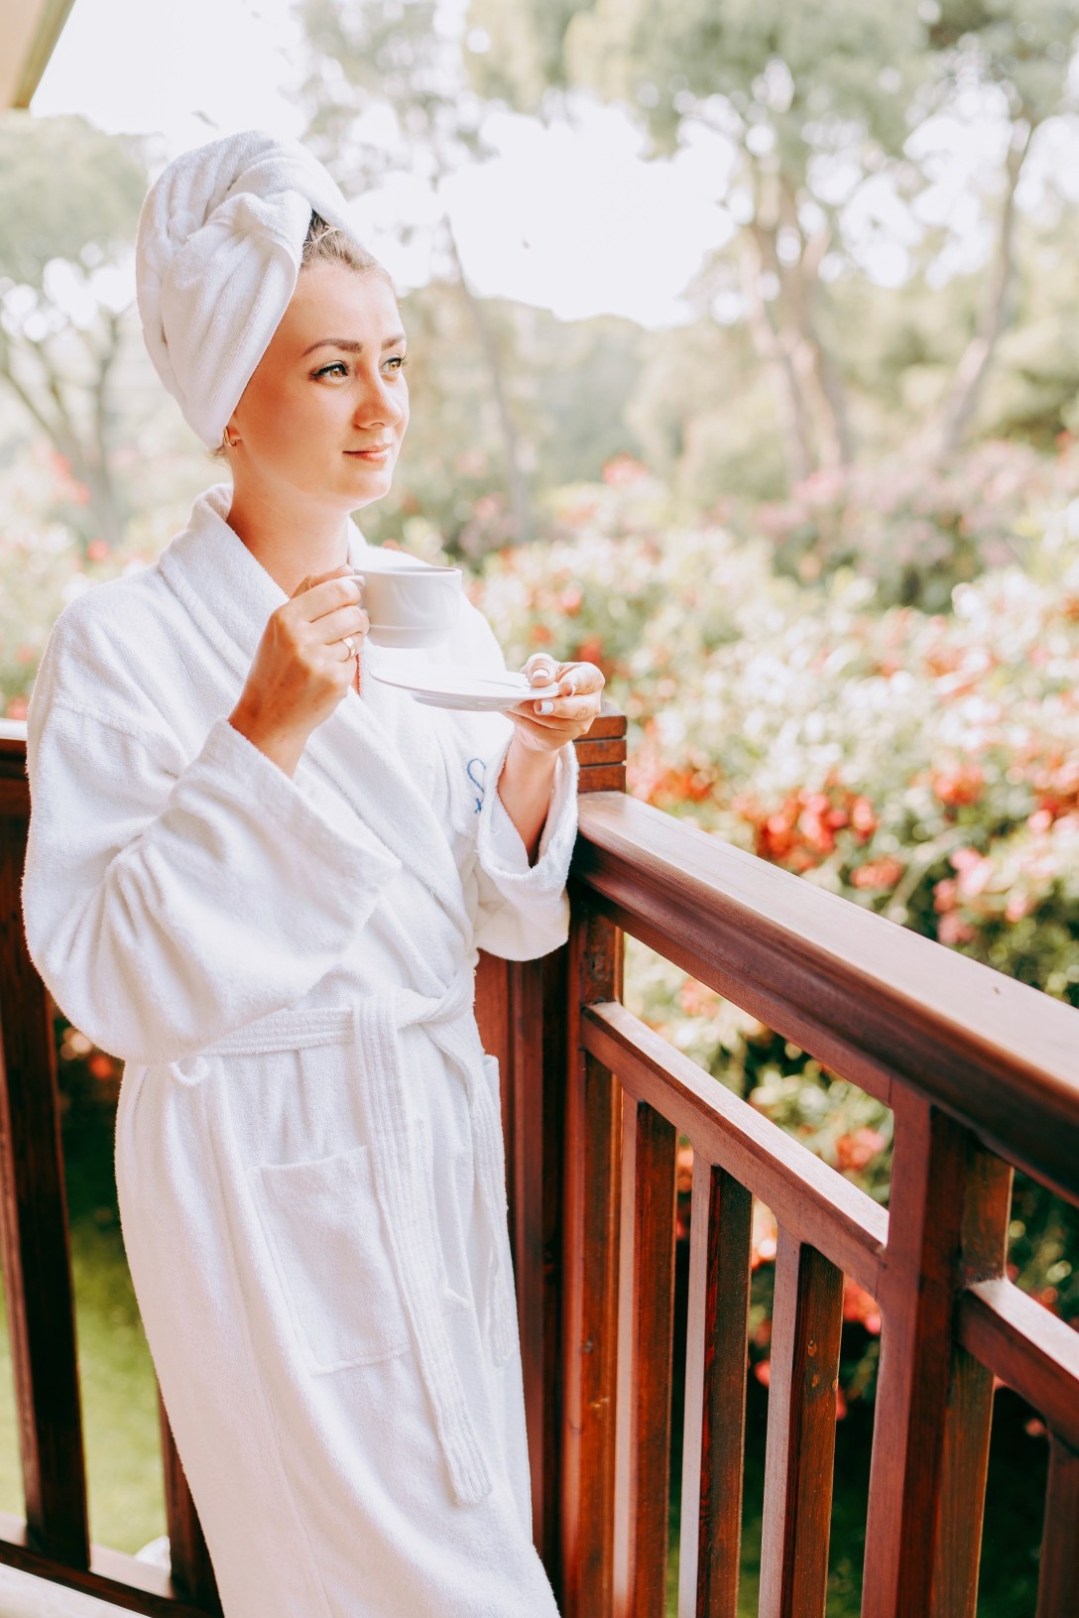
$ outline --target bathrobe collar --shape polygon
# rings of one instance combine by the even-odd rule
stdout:
[[[415,874],[463,933],[466,910],[460,877],[443,827],[423,793],[402,766],[398,752],[371,706],[351,690],[332,715],[310,735],[304,754],[337,787],[367,827]],[[195,501],[189,526],[168,545],[158,563],[167,582],[240,680],[245,680],[269,616],[288,598],[226,521],[233,494],[230,484],[212,486]],[[357,566],[378,553],[349,520],[349,562]]]

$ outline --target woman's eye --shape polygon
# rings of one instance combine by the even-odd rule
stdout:
[[[386,366],[398,371],[402,370],[405,366],[408,358],[404,355],[391,356],[384,362]]]
[[[344,376],[348,376],[348,368],[345,362],[338,361],[319,369],[313,375],[318,378],[330,375]]]

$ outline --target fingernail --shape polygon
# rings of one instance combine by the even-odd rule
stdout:
[[[543,715],[550,715],[553,711],[553,702],[546,700],[536,703],[536,713]]]

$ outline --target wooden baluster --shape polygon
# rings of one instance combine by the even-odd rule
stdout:
[[[679,1578],[678,1618],[737,1618],[741,1532],[752,1204],[748,1190],[695,1153],[693,1167]]]
[[[874,1435],[862,1618],[974,1618],[992,1406],[992,1374],[953,1341],[956,1292],[963,1283],[1003,1274],[1012,1172],[960,1126],[908,1091],[895,1095],[895,1149],[887,1247],[882,1259],[878,1298],[884,1322]]]
[[[1052,1435],[1045,1511],[1037,1612],[1036,1618],[1074,1618],[1079,1590],[1079,1456]]]
[[[843,1273],[815,1250],[780,1228],[775,1272],[761,1561],[760,1618],[823,1618],[826,1598],[843,1286]]]
[[[169,1541],[171,1572],[178,1594],[189,1599],[210,1614],[220,1614],[221,1608],[215,1577],[199,1519],[182,1466],[162,1399],[158,1389],[158,1413],[164,1476],[166,1522]]]
[[[61,1149],[51,1005],[29,957],[22,927],[20,895],[29,801],[19,750],[9,743],[0,750],[0,1188],[0,1222],[16,1393],[28,1539],[33,1548],[77,1569],[89,1566],[89,1534],[66,1199]]]
[[[614,1567],[614,1612],[617,1618],[664,1618],[668,1528],[674,1297],[675,1180],[676,1130],[652,1107],[624,1098],[621,1203]]]

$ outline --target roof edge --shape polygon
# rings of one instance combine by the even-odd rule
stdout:
[[[27,110],[35,93],[73,6],[75,0],[45,0],[44,8],[16,85],[15,93],[10,105],[15,110]]]

